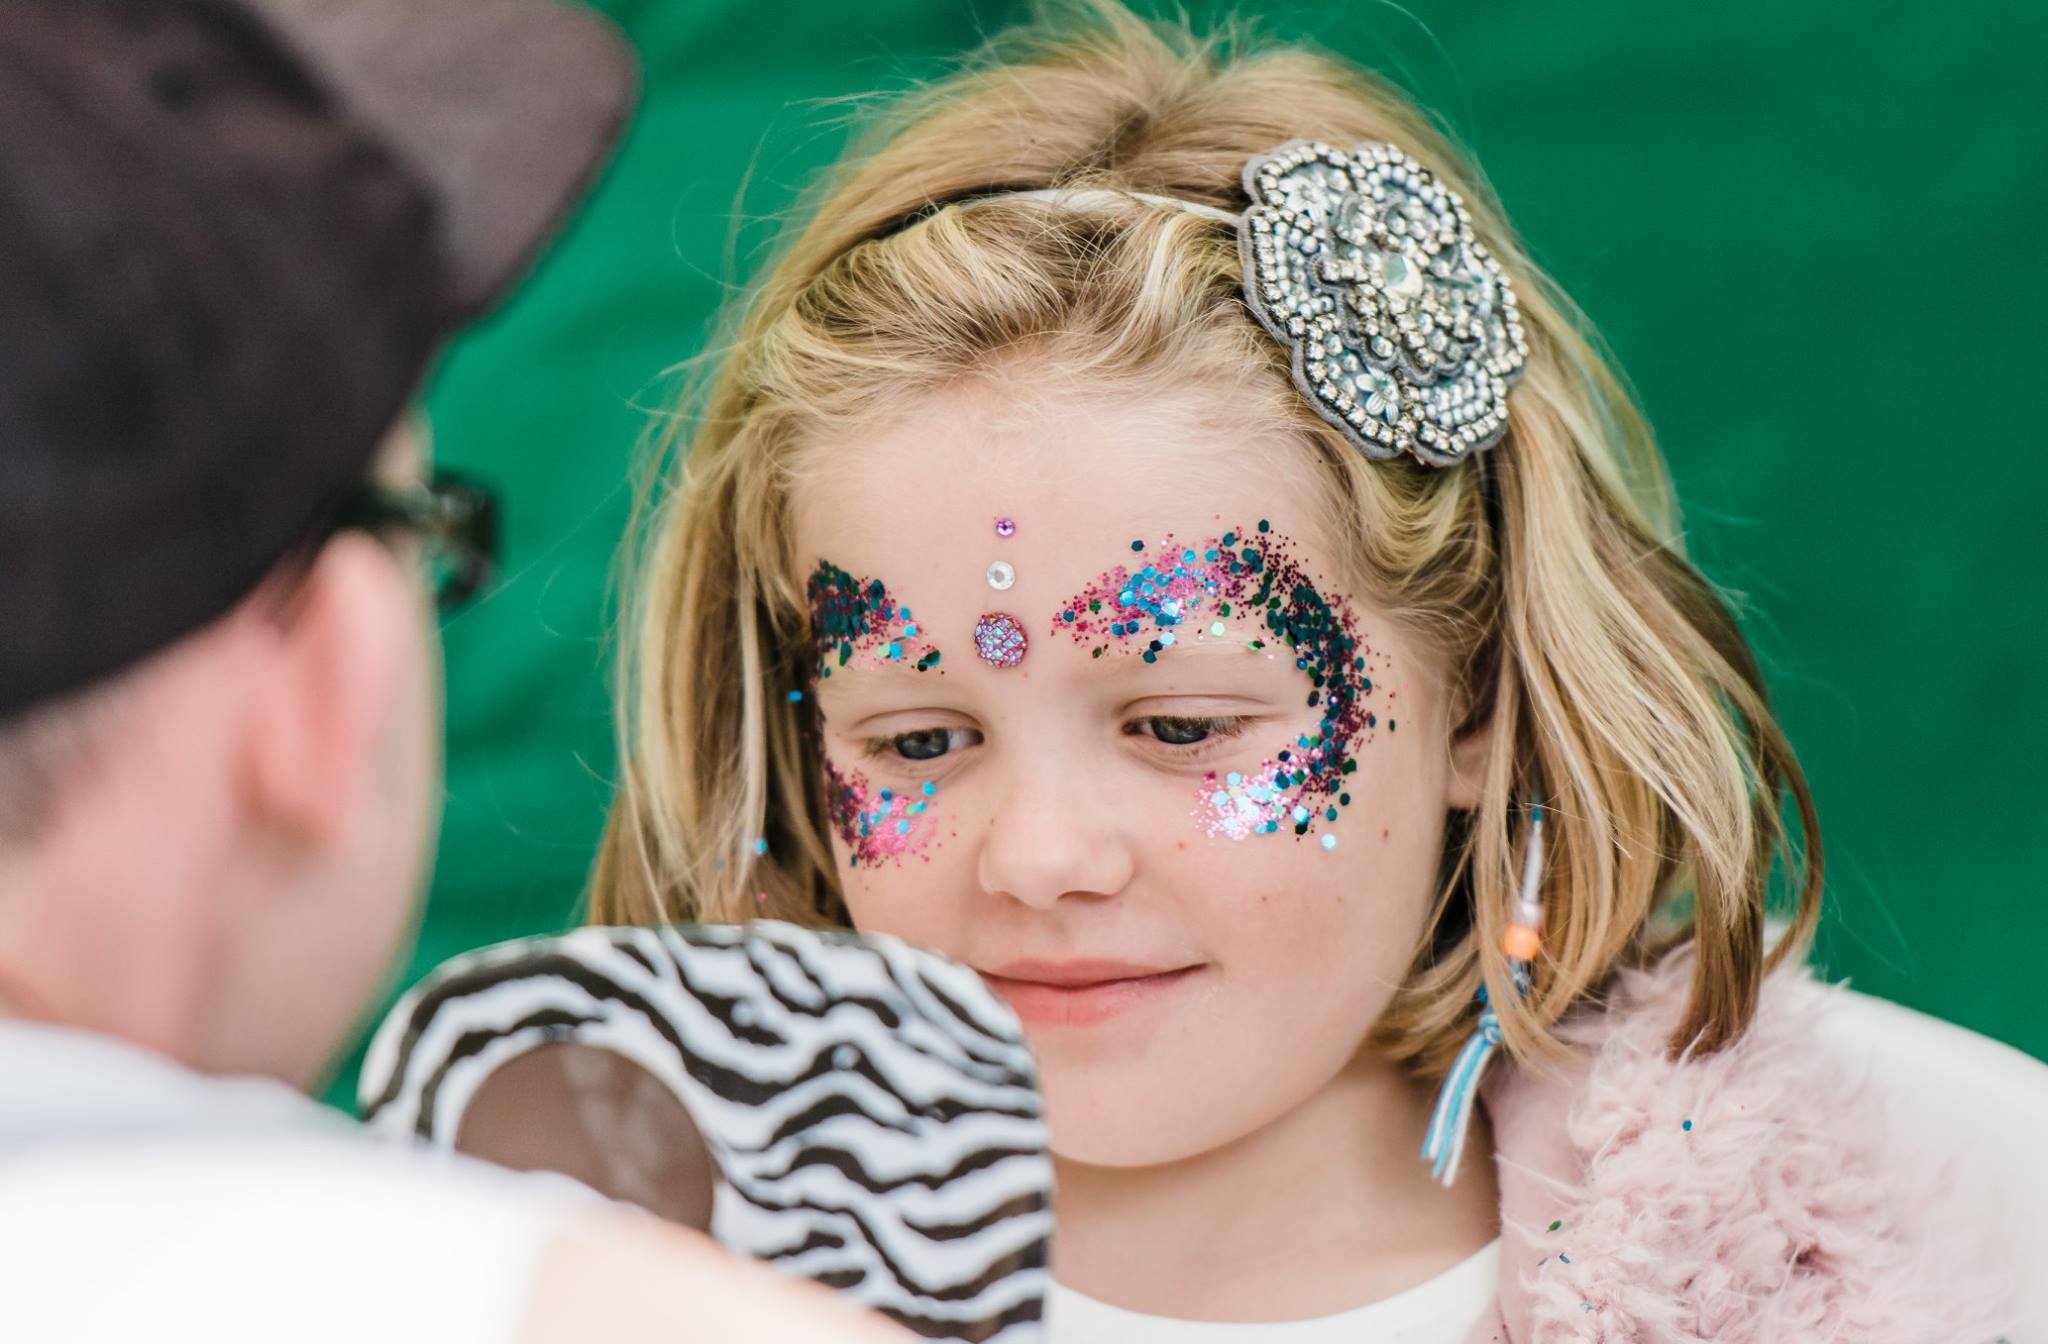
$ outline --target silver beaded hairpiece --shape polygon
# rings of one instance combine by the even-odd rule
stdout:
[[[1179,198],[1109,189],[1049,189],[998,193],[961,202],[962,208],[1006,200],[1041,199],[1083,206],[1135,199],[1231,224],[1239,238],[1246,303],[1260,323],[1291,350],[1293,380],[1314,409],[1369,458],[1386,460],[1405,453],[1430,466],[1451,466],[1499,441],[1507,427],[1506,391],[1523,370],[1528,351],[1511,282],[1474,232],[1462,201],[1408,154],[1391,145],[1370,141],[1342,151],[1320,142],[1295,141],[1246,163],[1243,182],[1251,204],[1242,214]]]

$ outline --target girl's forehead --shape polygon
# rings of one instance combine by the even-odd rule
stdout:
[[[1304,442],[1287,432],[1259,432],[1214,406],[1205,420],[1194,407],[1161,400],[1040,398],[1030,418],[980,396],[929,397],[887,425],[809,450],[794,501],[799,565],[807,567],[822,559],[885,576],[893,587],[940,580],[951,590],[965,575],[982,584],[992,566],[1007,564],[1015,580],[990,592],[1056,600],[1050,589],[1075,586],[1144,552],[1132,548],[1210,542],[1263,521],[1290,541],[1305,566],[1330,580],[1337,569],[1321,536],[1318,467]]]

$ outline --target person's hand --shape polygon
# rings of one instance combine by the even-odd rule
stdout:
[[[756,1344],[896,1344],[912,1337],[883,1318],[858,1309],[825,1288],[786,1276],[733,1254],[701,1234],[621,1209],[580,1218],[548,1245],[535,1271],[531,1300],[518,1337],[519,1344],[578,1344],[595,1339],[618,1343],[744,1340]]]

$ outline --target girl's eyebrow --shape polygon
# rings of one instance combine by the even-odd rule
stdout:
[[[920,673],[934,669],[942,659],[941,651],[916,620],[909,606],[898,602],[879,578],[857,576],[822,558],[805,583],[816,678],[819,682],[862,665],[902,665]]]

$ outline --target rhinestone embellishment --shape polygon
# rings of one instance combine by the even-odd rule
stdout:
[[[997,668],[1014,668],[1020,664],[1028,647],[1028,640],[1024,628],[1016,618],[1006,613],[986,613],[978,619],[974,632],[974,641],[978,657]]]
[[[1406,453],[1431,466],[1451,466],[1497,442],[1507,430],[1507,390],[1525,367],[1528,351],[1511,282],[1474,233],[1463,201],[1403,150],[1374,141],[1340,151],[1324,143],[1296,141],[1247,162],[1243,179],[1251,202],[1239,231],[1247,303],[1264,327],[1291,348],[1294,380],[1314,408],[1371,459],[1388,459]]]
[[[1002,561],[996,561],[989,566],[986,575],[987,584],[992,590],[1003,591],[1009,589],[1015,581],[1015,571],[1009,563]]]

